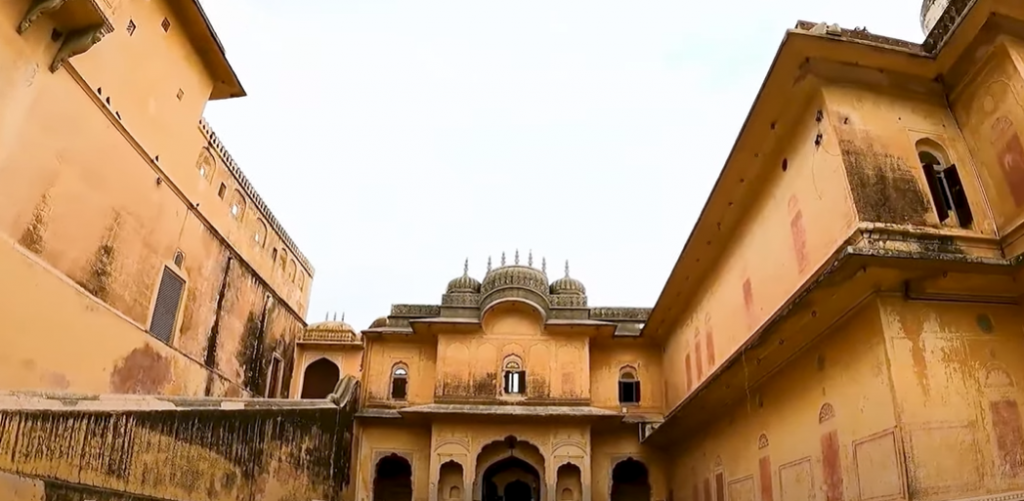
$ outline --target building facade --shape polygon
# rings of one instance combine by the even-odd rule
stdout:
[[[920,17],[928,37],[920,45],[826,23],[800,22],[788,32],[705,208],[653,309],[590,308],[582,284],[567,276],[551,283],[543,266],[500,263],[477,282],[467,273],[451,282],[438,305],[394,305],[390,314],[359,334],[345,326],[353,350],[363,349],[360,365],[344,361],[336,373],[359,374],[363,383],[349,500],[587,500],[788,501],[1024,499],[1024,426],[1019,403],[1024,375],[1024,313],[1021,309],[1024,214],[1024,3],[1012,0],[925,0]]]
[[[287,396],[295,342],[303,330],[313,269],[201,116],[208,100],[240,97],[245,94],[198,2],[194,0],[13,0],[0,5],[0,173],[0,340],[0,388],[98,393],[136,393],[193,396]]]

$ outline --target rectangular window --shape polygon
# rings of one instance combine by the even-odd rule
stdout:
[[[406,399],[407,395],[407,379],[403,377],[394,377],[392,382],[391,395],[391,399],[401,401]]]
[[[280,398],[281,378],[282,374],[281,369],[283,361],[279,355],[275,354],[271,357],[269,369],[265,396],[268,398]]]
[[[149,330],[152,335],[170,344],[176,324],[176,319],[184,287],[184,281],[169,268],[165,267],[162,276],[157,295]]]
[[[506,371],[505,376],[504,390],[506,394],[525,394],[526,390],[526,371]]]
[[[639,381],[635,380],[631,381],[621,380],[619,382],[619,401],[623,404],[636,404],[640,403],[640,386]]]

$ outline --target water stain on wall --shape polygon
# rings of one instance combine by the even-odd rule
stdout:
[[[172,363],[148,344],[145,344],[133,350],[125,357],[116,363],[110,377],[110,391],[114,393],[135,394],[158,394],[172,379]]]
[[[1016,207],[1024,206],[1024,147],[1014,124],[1012,120],[1005,116],[1001,116],[994,121],[991,127],[992,140],[996,144],[997,160],[1001,171]]]
[[[822,460],[823,478],[825,486],[826,501],[843,501],[843,475],[840,452],[840,445],[837,430],[832,430],[821,435],[820,439],[822,454]]]
[[[842,156],[854,202],[861,220],[871,222],[923,226],[928,225],[931,205],[923,190],[916,168],[907,165],[903,159],[886,151],[879,150],[866,132],[848,134],[839,140]]]
[[[806,229],[804,224],[802,211],[800,207],[799,200],[796,195],[792,195],[789,200],[788,205],[790,216],[790,231],[794,255],[797,264],[798,272],[803,273],[808,263]]]
[[[19,244],[32,252],[41,255],[45,249],[45,236],[52,207],[51,195],[48,189],[42,196],[35,206],[30,221],[23,231],[19,239]]]
[[[990,411],[996,442],[1001,470],[1006,477],[1019,477],[1024,470],[1024,430],[1022,430],[1022,422],[1021,413],[1017,402],[1012,399],[997,400],[990,403]]]
[[[107,302],[114,277],[117,254],[116,243],[122,222],[122,216],[120,212],[115,210],[99,246],[95,249],[81,280],[77,283],[94,296]]]

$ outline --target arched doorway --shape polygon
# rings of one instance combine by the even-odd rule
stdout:
[[[438,491],[437,497],[439,501],[461,501],[463,498],[463,468],[461,464],[455,461],[448,461],[441,465],[439,472]]]
[[[541,478],[540,474],[535,467],[523,459],[513,456],[509,456],[494,463],[484,472],[483,481],[483,493],[482,501],[540,501]]]
[[[307,366],[304,372],[303,381],[303,387],[301,393],[301,399],[325,399],[334,391],[340,379],[340,369],[336,364],[325,358],[320,358]]]
[[[373,501],[412,501],[412,472],[410,463],[403,457],[396,454],[392,454],[380,459],[376,466],[373,484]]]
[[[651,496],[651,489],[649,481],[648,469],[642,462],[632,458],[628,458],[615,465],[612,472],[612,478],[611,501],[649,501]]]
[[[567,463],[558,467],[556,474],[556,490],[558,493],[558,501],[577,501],[582,499],[582,473],[579,467],[571,463]]]
[[[521,442],[510,435],[503,440],[493,442],[482,449],[477,457],[477,471],[476,492],[473,498],[483,501],[539,501],[545,497],[546,493],[543,475],[544,465],[544,457],[537,447],[527,442]]]

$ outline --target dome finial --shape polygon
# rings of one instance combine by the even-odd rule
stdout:
[[[490,256],[488,256],[487,265],[487,273],[490,273],[492,268],[492,260]]]
[[[528,266],[532,267],[533,265],[533,260],[532,249],[529,250],[528,259]]]
[[[505,266],[506,264],[506,258],[505,253],[503,250],[501,257],[501,266]]]
[[[335,321],[337,321],[337,312],[334,312],[333,319]]]
[[[330,320],[330,312],[325,312],[325,322]]]
[[[546,274],[546,257],[542,257],[542,261],[541,268],[542,272]]]
[[[464,275],[462,276],[468,276],[468,256],[465,260],[464,265]]]
[[[343,312],[342,315],[341,321],[344,322],[345,320],[345,312]]]
[[[519,253],[518,249],[515,250],[514,259],[514,264],[517,265],[519,264]]]
[[[565,265],[565,276],[566,278],[570,277],[569,268],[569,262],[570,261],[566,260]]]

